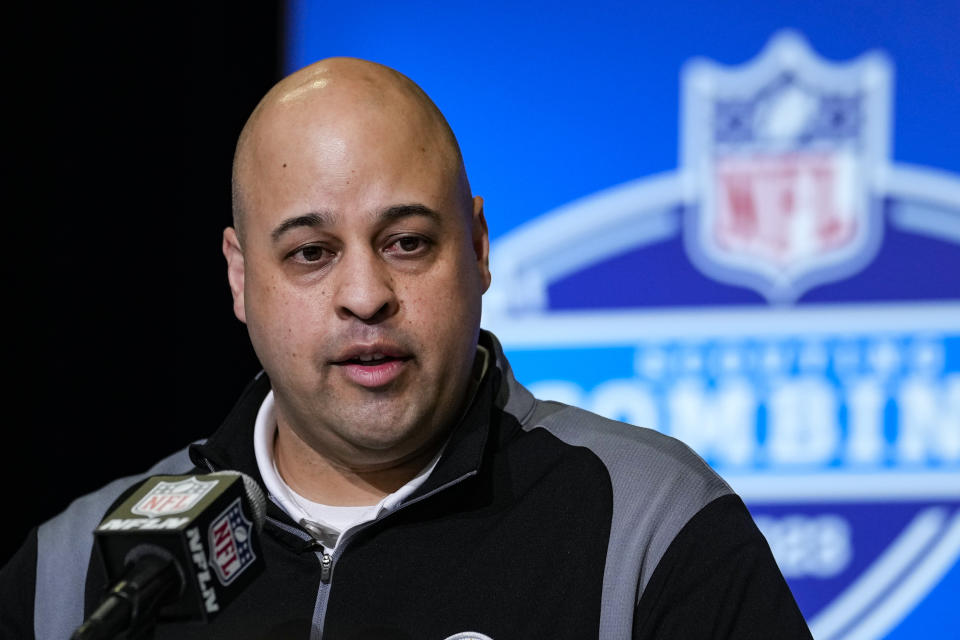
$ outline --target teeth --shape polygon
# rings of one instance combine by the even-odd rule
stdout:
[[[362,355],[358,356],[358,358],[361,362],[366,362],[383,359],[385,356],[380,353],[376,353],[372,354]]]

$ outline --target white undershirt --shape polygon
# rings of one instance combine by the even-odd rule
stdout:
[[[270,495],[289,515],[306,529],[330,552],[334,549],[343,533],[360,524],[374,520],[382,513],[394,510],[426,481],[438,462],[445,444],[417,475],[404,485],[375,504],[355,506],[333,506],[311,501],[294,491],[282,478],[276,466],[274,451],[274,442],[277,430],[274,408],[274,395],[271,389],[260,406],[255,423],[254,442],[255,456],[260,474]],[[475,393],[489,362],[489,352],[483,346],[478,346],[480,365],[471,384],[470,397]]]

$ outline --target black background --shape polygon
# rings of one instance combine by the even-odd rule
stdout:
[[[205,2],[132,8],[125,3],[63,3],[34,9],[32,14],[10,20],[12,51],[6,66],[5,214],[3,218],[5,349],[3,480],[6,499],[0,565],[17,550],[30,528],[64,509],[73,499],[123,475],[144,472],[154,461],[215,430],[258,365],[242,324],[233,317],[220,246],[222,229],[230,223],[230,168],[236,136],[256,102],[280,76],[283,4]]]

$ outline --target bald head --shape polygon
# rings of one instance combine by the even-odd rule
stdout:
[[[278,180],[289,166],[284,160],[313,150],[330,154],[342,153],[345,161],[340,168],[330,162],[325,170],[335,172],[358,160],[357,155],[394,152],[397,162],[412,162],[419,156],[430,156],[431,167],[456,186],[458,199],[468,219],[472,210],[471,194],[457,141],[444,116],[423,90],[403,74],[377,63],[351,58],[331,58],[314,63],[281,80],[267,93],[254,110],[241,132],[235,151],[233,167],[233,211],[234,225],[242,239],[246,216],[259,205],[255,183],[266,174]],[[398,148],[406,148],[407,157],[396,154]]]

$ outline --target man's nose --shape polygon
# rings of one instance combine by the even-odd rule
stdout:
[[[340,261],[334,301],[338,315],[345,319],[356,318],[368,323],[380,322],[394,315],[400,307],[395,293],[393,279],[388,267],[373,250],[355,250],[344,253]]]

